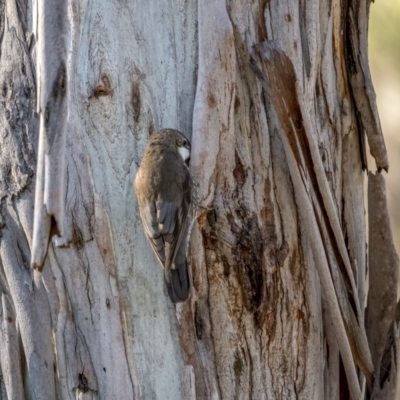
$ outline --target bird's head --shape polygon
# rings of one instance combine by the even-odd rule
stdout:
[[[180,132],[176,130],[172,129],[164,129],[159,131],[152,134],[150,138],[150,142],[167,145],[169,148],[173,147],[175,151],[179,154],[186,165],[188,166],[190,161],[191,149],[191,144],[189,140]]]
[[[176,144],[178,153],[179,153],[186,165],[189,165],[191,152],[191,145],[188,139],[184,137],[181,138],[176,140]]]

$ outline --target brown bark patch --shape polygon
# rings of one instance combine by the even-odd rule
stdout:
[[[72,237],[72,242],[75,246],[78,251],[82,250],[84,246],[84,241],[81,230],[79,228],[76,224],[73,224]]]
[[[268,6],[270,0],[259,0],[259,11],[258,16],[259,14],[258,23],[258,37],[260,41],[266,40],[267,38],[267,33],[265,19],[264,15],[266,7]]]
[[[215,209],[211,209],[198,218],[199,225],[203,236],[205,249],[214,251],[217,244],[217,239],[215,231],[215,228],[217,220],[217,214]]]
[[[230,273],[230,266],[228,260],[226,256],[222,254],[221,257],[221,259],[223,266],[224,277],[227,278],[229,277]]]
[[[233,175],[236,181],[237,185],[237,191],[241,191],[246,180],[246,172],[237,152],[235,152],[235,167],[233,171]]]
[[[238,351],[237,350],[234,354],[234,360],[233,367],[236,378],[240,377],[243,371],[244,365],[243,361]]]
[[[213,93],[209,93],[207,97],[207,103],[210,108],[214,108],[216,106],[217,102],[215,97]]]
[[[141,109],[141,99],[139,85],[136,81],[132,84],[131,93],[131,104],[133,108],[134,121],[137,123],[139,121]]]
[[[154,132],[155,131],[154,126],[151,122],[148,129],[149,135],[150,137]]]
[[[67,77],[65,64],[63,63],[62,63],[59,68],[56,79],[55,79],[52,90],[52,96],[56,99],[57,99],[59,95],[64,96],[66,92],[66,83]]]
[[[240,100],[238,96],[235,96],[234,111],[236,115],[239,111],[241,104]]]
[[[198,340],[201,340],[203,336],[205,325],[204,327],[204,322],[199,312],[198,308],[197,303],[195,303],[194,312],[194,321],[196,336]]]
[[[262,221],[265,241],[268,243],[268,247],[273,250],[276,248],[277,243],[277,239],[275,229],[275,220],[274,222],[275,209],[274,204],[271,198],[271,183],[268,177],[265,182],[264,191],[264,207],[260,211],[260,216]]]
[[[93,91],[93,97],[98,98],[102,96],[106,96],[111,95],[113,94],[113,90],[111,86],[110,80],[108,76],[104,74],[102,77],[102,83],[104,84],[100,84],[95,87]]]
[[[253,214],[248,214],[243,208],[240,213],[241,219],[241,227],[236,237],[237,244],[233,250],[233,254],[239,271],[239,278],[243,296],[245,307],[254,313],[258,310],[262,302],[264,281],[263,272],[262,257],[264,242],[262,234],[258,225],[256,216]],[[236,226],[232,226],[232,231],[236,230]]]

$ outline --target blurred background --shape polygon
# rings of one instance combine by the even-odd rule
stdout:
[[[378,108],[390,162],[389,174],[384,174],[386,179],[389,210],[391,218],[391,224],[397,252],[400,256],[400,0],[377,0],[371,4],[370,13],[369,38],[369,57],[373,83],[377,97]],[[369,169],[375,172],[375,164],[372,160],[368,160]]]

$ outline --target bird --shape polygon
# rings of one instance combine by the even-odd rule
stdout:
[[[195,194],[194,182],[189,170],[191,147],[190,141],[180,131],[173,129],[163,129],[151,134],[146,147],[143,158],[135,178],[134,185],[140,216],[145,234],[153,250],[164,270],[164,290],[173,303],[186,301],[189,297],[191,286],[187,258],[187,250],[195,206]]]

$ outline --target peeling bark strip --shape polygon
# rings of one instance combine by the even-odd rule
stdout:
[[[292,179],[298,185],[301,179],[304,186],[298,190],[304,193],[304,197],[299,205],[300,214],[304,213],[305,222],[311,231],[317,222],[320,231],[310,240],[320,240],[324,247],[323,251],[326,255],[320,254],[321,246],[314,246],[314,250],[318,253],[319,262],[317,266],[331,312],[352,395],[355,398],[360,398],[361,392],[357,379],[357,373],[351,358],[355,361],[362,370],[371,385],[373,378],[373,366],[366,338],[362,315],[353,273],[339,222],[323,170],[319,152],[313,142],[314,134],[304,106],[300,88],[296,85],[296,75],[291,61],[283,52],[279,50],[275,42],[265,42],[256,48],[260,57],[263,61],[262,65],[265,71],[261,71],[256,60],[252,58],[253,70],[260,79],[278,114],[295,161],[300,174],[296,172]],[[341,276],[346,285],[334,278],[336,265],[343,267],[343,263],[345,268],[341,270]],[[329,246],[339,256],[335,261],[335,265],[329,265]],[[311,204],[306,206],[303,201],[308,197]],[[310,214],[308,207],[312,205],[314,217]],[[311,181],[311,192],[307,181]],[[352,356],[348,353],[351,348]],[[347,299],[345,303],[340,299]],[[324,235],[324,229],[328,234]]]
[[[67,0],[54,1],[50,0],[39,0],[37,7],[37,70],[38,92],[38,111],[40,118],[40,128],[37,173],[34,220],[32,255],[31,263],[33,268],[42,269],[52,234],[63,235],[63,228],[65,177],[64,164],[66,125],[68,111],[67,102]]]
[[[36,98],[36,90],[31,52],[32,38],[26,28],[26,13],[20,3],[12,0],[0,3],[0,250],[0,291],[2,299],[1,332],[1,367],[8,399],[24,399],[28,391],[33,399],[55,399],[55,386],[54,359],[51,346],[52,336],[47,297],[43,285],[34,279],[34,275],[30,267],[30,250],[32,231],[32,224],[34,177],[38,131],[37,119],[35,115]]]
[[[397,287],[399,260],[394,247],[387,206],[385,180],[383,175],[369,173],[368,178],[369,251],[369,273],[370,285],[368,297],[368,305],[366,319],[367,332],[373,360],[376,367],[377,377],[373,388],[372,399],[394,399],[394,393],[389,394],[396,379],[399,369],[399,359],[397,355],[400,345],[397,331],[398,325],[393,326],[394,321],[398,324],[400,315],[395,315],[397,299]],[[398,305],[398,314],[400,309]]]
[[[21,365],[21,357],[19,345],[19,337],[16,325],[16,319],[8,300],[3,292],[1,299],[0,326],[0,350],[1,368],[5,383],[8,398],[19,400],[24,398],[23,387],[23,382]]]
[[[378,171],[383,169],[388,171],[389,163],[377,108],[376,101],[376,97],[372,82],[368,60],[368,26],[369,8],[370,0],[347,0],[347,5],[344,6],[345,20],[346,57],[349,79],[352,87],[352,91],[363,129],[366,132],[371,154],[375,159],[376,164]],[[360,132],[361,136],[365,132]]]

